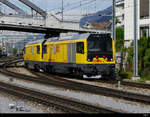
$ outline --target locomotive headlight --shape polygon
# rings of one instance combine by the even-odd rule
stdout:
[[[113,61],[113,59],[110,60]]]

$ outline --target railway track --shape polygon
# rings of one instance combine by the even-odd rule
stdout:
[[[100,107],[91,105],[81,102],[69,99],[68,99],[65,97],[61,97],[57,95],[45,93],[34,89],[31,89],[20,86],[18,86],[3,82],[0,82],[0,90],[3,91],[8,92],[10,94],[17,96],[34,101],[41,103],[48,106],[55,106],[57,108],[69,113],[122,113],[124,112],[115,111],[113,110]]]
[[[120,83],[122,83],[120,85],[128,86],[133,87],[146,89],[150,89],[150,84],[144,83],[135,82],[122,80]],[[117,81],[110,81],[100,80],[102,81],[98,81],[98,82],[110,84],[117,84]]]
[[[55,106],[57,108],[69,113],[125,113],[122,111],[120,111],[112,109],[96,106],[85,103],[79,101],[56,95],[52,94],[48,94],[47,92],[39,91],[40,90],[30,89],[22,86],[14,85],[13,85],[7,82],[8,83],[0,81],[0,90],[16,96],[22,97],[26,99],[30,99],[30,100],[38,102],[48,106]],[[5,71],[5,74],[7,74],[7,73],[12,76],[16,78],[20,78],[20,77],[25,80],[29,79],[33,81],[36,81],[36,79],[35,77],[30,77],[25,75],[21,75],[16,73],[10,72],[5,69],[0,69],[0,71]],[[12,62],[14,63],[17,63],[23,61],[23,59],[18,60]],[[6,67],[9,63],[8,63],[4,66]],[[38,80],[37,80],[39,83],[42,81]],[[42,83],[44,83],[43,81]],[[35,79],[32,79],[33,78]]]
[[[0,59],[0,67],[2,67],[7,63],[10,61],[12,61],[23,58],[22,56],[17,56],[19,57],[5,57]]]
[[[128,86],[133,87],[146,89],[150,89],[150,84],[145,83],[141,83],[132,81],[128,81],[122,80],[120,82],[121,84],[120,85]],[[113,81],[115,80],[96,80],[96,83],[97,82],[109,84],[112,84],[117,85],[118,81],[117,80]],[[56,76],[46,73],[43,73],[48,75],[46,76],[51,76],[56,78],[57,80],[59,78],[59,81],[61,77],[62,79],[61,75],[60,78],[59,76],[55,77]],[[31,71],[32,73],[37,75],[38,77],[39,74],[35,72]],[[76,78],[72,77],[74,78],[72,79],[78,79]],[[95,81],[89,81],[91,82],[95,82]]]
[[[150,89],[150,84],[145,83],[141,83],[129,81],[122,80],[121,83],[121,85],[134,87],[139,88]],[[8,59],[4,60],[1,61],[0,59],[0,62],[3,62],[3,65],[1,66],[2,68],[5,64],[6,63],[10,62],[8,61],[13,61],[18,59],[22,59],[22,55],[21,57],[15,57],[13,58],[14,59],[10,58],[7,60]],[[99,82],[111,84],[117,84],[117,81],[113,81],[99,80],[101,81],[97,81]],[[12,66],[8,65],[10,66],[6,66],[11,68],[14,67],[24,67],[22,66]],[[36,74],[35,71],[34,74]],[[49,73],[48,75],[50,75]]]
[[[58,87],[62,87],[66,89],[70,89],[80,91],[82,91],[95,94],[109,96],[115,97],[122,98],[130,100],[133,100],[139,102],[148,103],[149,105],[150,101],[150,96],[148,95],[139,94],[125,91],[120,90],[116,89],[109,88],[97,86],[87,84],[79,83],[71,81],[64,79],[63,80],[59,78],[56,76],[50,76],[39,73],[37,73],[33,72],[39,77],[33,77],[26,75],[19,74],[12,72],[11,72],[6,69],[4,71],[3,69],[3,73],[8,74],[11,76],[12,76],[19,79],[28,80],[35,82],[41,83],[43,84],[52,85]],[[9,64],[5,65],[5,68],[7,65]],[[0,70],[1,71],[2,73],[2,70]],[[18,62],[17,60],[16,62]]]
[[[31,72],[41,78],[49,80],[49,82],[55,81],[53,82],[59,82],[55,85],[59,85],[58,86],[71,89],[76,90],[82,91],[90,93],[102,95],[115,97],[122,98],[135,101],[140,102],[146,103],[150,103],[150,95],[146,95],[134,93],[126,91],[124,91],[116,89],[109,88],[98,86],[97,86],[86,84],[81,83],[68,80],[64,79],[63,80],[59,78],[56,76],[51,76],[51,77],[47,75],[41,73],[33,72]]]

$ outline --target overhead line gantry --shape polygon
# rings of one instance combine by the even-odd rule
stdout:
[[[25,12],[21,9],[7,0],[0,0],[0,2],[6,5],[14,10],[20,14],[25,14]]]

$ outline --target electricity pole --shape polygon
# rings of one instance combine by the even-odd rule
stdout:
[[[111,4],[113,5],[112,8],[113,13],[112,16],[112,37],[114,41],[115,47],[116,48],[116,0],[112,0],[113,3]],[[115,68],[116,79],[118,80],[118,87],[119,89],[120,85],[121,78],[119,77],[117,72]],[[116,49],[115,50],[115,61],[116,59]]]
[[[62,1],[62,22],[63,20],[63,12],[64,8],[63,3],[64,5],[63,0]]]
[[[134,58],[133,56],[134,66],[133,71],[134,73],[133,80],[136,80],[140,78],[138,75],[138,35],[137,37],[138,32],[137,34],[138,22],[137,24],[138,19],[137,14],[138,16],[137,11],[138,11],[137,6],[137,0],[134,0]]]
[[[113,0],[113,18],[112,16],[113,20],[112,22],[113,28],[112,26],[113,30],[113,39],[115,43],[116,46],[116,5],[115,0]]]

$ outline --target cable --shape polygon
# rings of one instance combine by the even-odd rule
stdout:
[[[78,4],[80,4],[78,3],[82,1],[77,1],[79,2],[74,2],[70,4],[66,3],[68,4],[64,5],[64,7],[68,7]],[[58,9],[62,9],[59,7],[55,8],[52,9],[48,11],[50,12],[51,11],[53,11]],[[90,1],[88,0],[82,0],[83,2],[86,1]]]
[[[80,7],[94,2],[95,1],[97,0],[92,0],[90,1],[85,3],[74,7],[69,9],[65,9],[63,12],[68,12],[69,11]],[[58,12],[55,14],[59,14],[62,13],[62,12]]]

